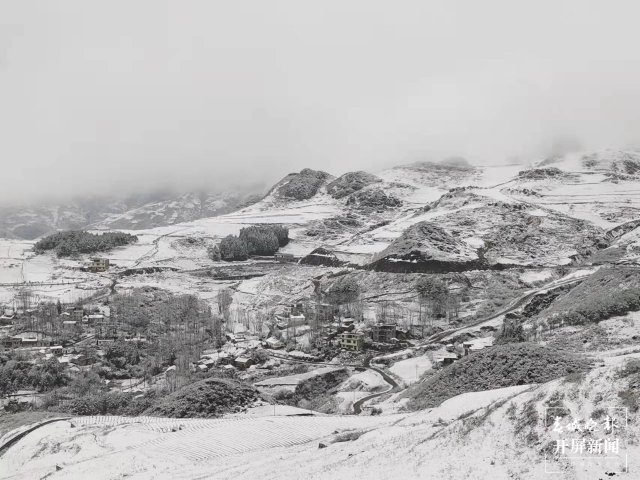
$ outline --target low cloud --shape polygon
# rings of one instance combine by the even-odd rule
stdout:
[[[5,202],[48,196],[144,191],[160,187],[222,189],[259,182],[272,183],[287,173],[309,166],[337,174],[356,169],[374,170],[410,161],[460,155],[475,163],[498,163],[514,158],[529,159],[578,146],[587,149],[635,146],[640,139],[640,62],[637,2],[541,1],[525,6],[515,2],[340,1],[312,2],[111,1],[80,1],[58,2],[4,2],[0,4],[0,157],[2,162],[0,199]]]

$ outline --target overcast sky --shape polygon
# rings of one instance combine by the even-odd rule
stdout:
[[[322,168],[336,174],[355,169],[374,169],[418,159],[462,155],[477,163],[499,163],[512,156],[528,157],[546,151],[557,137],[578,138],[586,148],[623,147],[640,143],[640,1],[600,1],[580,0],[493,1],[367,0],[203,0],[101,0],[0,0],[0,123],[1,199],[22,198],[44,193],[100,193],[169,184],[223,187],[233,181],[273,180],[302,167]]]

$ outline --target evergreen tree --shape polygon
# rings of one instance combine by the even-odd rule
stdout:
[[[236,236],[230,235],[221,240],[219,248],[222,260],[229,261],[240,261],[248,259],[248,253],[246,244]]]

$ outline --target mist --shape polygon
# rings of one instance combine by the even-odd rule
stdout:
[[[137,192],[160,188],[221,190],[259,183],[271,184],[289,172],[308,167],[339,174],[356,169],[375,170],[412,161],[460,155],[476,164],[497,163],[546,155],[559,145],[579,145],[582,149],[623,148],[638,145],[640,133],[640,31],[637,27],[640,4],[630,1],[607,2],[582,0],[523,2],[501,1],[345,1],[302,2],[298,0],[226,2],[220,1],[21,1],[0,0],[0,157],[2,164],[0,202],[24,201],[43,197]]]

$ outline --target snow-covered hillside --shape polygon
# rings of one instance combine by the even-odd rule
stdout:
[[[358,172],[335,179],[326,173],[308,170],[285,177],[261,200],[231,213],[134,231],[139,239],[137,243],[110,251],[106,255],[114,266],[111,273],[133,268],[172,269],[175,273],[214,267],[207,255],[207,247],[248,225],[274,223],[289,226],[292,241],[282,251],[303,257],[319,246],[327,248],[339,258],[354,264],[367,265],[420,221],[435,225],[456,240],[438,247],[446,250],[461,242],[459,250],[471,261],[481,255],[485,265],[517,265],[547,267],[565,265],[607,246],[618,248],[626,262],[638,261],[638,230],[631,221],[640,218],[640,193],[635,167],[638,153],[622,151],[604,151],[595,153],[575,154],[534,163],[528,168],[522,165],[452,166],[421,163],[389,169],[373,175]],[[2,244],[6,254],[1,260],[0,277],[6,283],[60,281],[89,282],[89,278],[76,270],[84,260],[63,260],[29,254],[30,242],[6,240]],[[138,218],[152,218],[160,210],[163,218],[183,219],[175,214],[174,203],[143,207],[135,211],[109,217],[109,222],[124,226]],[[65,288],[62,295],[81,297],[90,291]],[[193,211],[202,209],[192,197],[183,198]],[[159,280],[150,275],[135,281],[157,284]],[[417,239],[416,251],[429,243],[429,238]],[[3,298],[11,297],[12,286],[4,286]],[[181,283],[180,289],[190,288],[190,281]],[[622,228],[614,236],[609,232],[616,227]],[[473,261],[468,268],[476,268]]]
[[[372,479],[401,478],[405,479],[446,478],[457,480],[494,478],[546,479],[553,472],[560,472],[563,479],[587,480],[632,472],[637,471],[639,458],[638,433],[633,427],[635,416],[627,417],[612,410],[608,413],[620,419],[618,437],[623,439],[617,452],[604,454],[563,455],[555,451],[554,445],[563,435],[554,432],[546,414],[549,405],[557,405],[558,398],[577,420],[597,415],[599,405],[616,405],[618,389],[624,388],[624,381],[617,378],[615,366],[595,369],[578,383],[559,380],[540,385],[525,385],[465,394],[449,399],[436,408],[424,411],[377,416],[283,416],[297,413],[288,407],[260,409],[261,415],[235,415],[221,420],[105,417],[81,417],[57,422],[38,428],[12,447],[12,455],[0,457],[0,468],[6,478],[24,479],[37,478],[94,479],[122,477],[137,478],[300,479],[300,465],[304,465],[304,477],[318,479]]]

